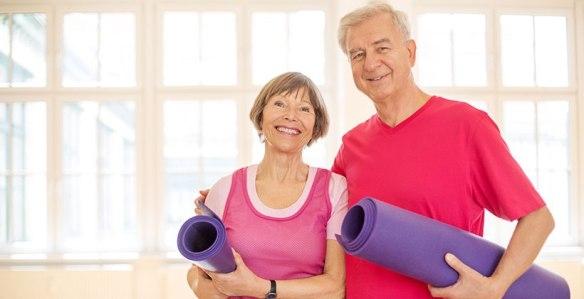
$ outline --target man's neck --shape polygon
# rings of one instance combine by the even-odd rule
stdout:
[[[383,101],[375,102],[375,107],[380,118],[383,122],[392,127],[394,127],[408,118],[412,115],[419,109],[432,97],[417,88],[411,92],[400,94],[400,95],[385,99]]]

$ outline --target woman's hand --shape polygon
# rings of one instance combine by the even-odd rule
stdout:
[[[189,271],[187,275],[187,280],[191,289],[199,299],[226,299],[227,296],[218,291],[213,284],[210,278],[202,269],[198,267],[193,265]]]
[[[257,276],[246,266],[241,257],[235,250],[233,250],[236,266],[236,270],[230,273],[217,273],[205,271],[210,276],[215,287],[218,291],[229,296],[249,296],[263,298],[270,288],[270,282]]]

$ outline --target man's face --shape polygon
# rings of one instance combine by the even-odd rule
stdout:
[[[415,60],[415,43],[411,40],[406,40],[398,27],[394,25],[391,16],[387,14],[379,14],[348,30],[346,46],[349,60],[351,64],[354,82],[358,88],[375,102],[380,102],[395,96],[408,85],[413,84],[413,80],[411,76],[411,69]]]

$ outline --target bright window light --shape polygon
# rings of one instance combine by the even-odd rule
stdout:
[[[136,231],[135,156],[135,110],[133,102],[104,102],[80,101],[66,103],[62,109],[63,125],[62,159],[63,163],[63,188],[61,208],[61,223],[63,238],[62,249],[69,249],[95,251],[114,249],[118,250],[131,248],[136,245],[137,239]]]
[[[503,85],[512,87],[521,86],[562,87],[568,86],[567,45],[566,17],[559,16],[502,15],[500,19],[501,29],[501,47],[502,79]]]
[[[127,87],[136,85],[135,70],[136,51],[135,38],[135,16],[131,13],[69,13],[64,16],[63,41],[62,84],[66,87]]]
[[[486,86],[486,49],[485,16],[481,14],[456,14],[428,13],[419,15],[417,20],[418,28],[418,51],[419,77],[421,85],[428,86]]]
[[[46,240],[46,201],[47,197],[46,176],[46,152],[47,148],[46,131],[46,105],[42,102],[31,102],[21,103],[16,102],[12,103],[0,103],[0,246],[7,246],[24,249],[41,248]]]
[[[237,45],[236,40],[235,13],[229,12],[164,12],[164,84],[168,86],[191,85],[235,85],[237,81]]]
[[[318,85],[324,84],[324,25],[325,15],[323,11],[298,11],[296,12],[253,12],[252,17],[252,82],[257,85],[263,85],[275,76],[287,71],[300,71],[309,77]]]
[[[165,245],[170,249],[176,249],[176,234],[182,223],[193,215],[193,200],[198,190],[211,187],[218,179],[236,170],[238,151],[237,105],[234,100],[226,99],[224,100],[166,101],[164,105],[164,128],[165,194]]]
[[[5,87],[9,86],[18,87],[40,87],[46,85],[46,15],[39,13],[18,13],[14,14],[0,14],[0,87]]]

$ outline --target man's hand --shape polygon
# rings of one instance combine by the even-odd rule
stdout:
[[[263,297],[270,287],[270,282],[257,276],[246,266],[241,257],[235,250],[233,250],[236,266],[236,270],[232,272],[223,274],[205,271],[211,278],[214,285],[217,290],[229,296],[242,296]]]
[[[201,194],[195,199],[194,200],[195,208],[194,212],[196,213],[194,214],[200,215],[203,213],[201,209],[200,208],[200,204],[205,202],[207,196],[209,192],[209,189],[204,189],[206,190],[199,190],[199,194]]]
[[[226,299],[227,296],[219,292],[215,287],[209,276],[202,270],[198,267],[193,265],[189,271],[187,275],[187,280],[191,289],[199,299]]]
[[[468,266],[461,261],[451,253],[447,253],[445,257],[446,262],[459,274],[459,278],[457,282],[450,286],[442,288],[433,287],[429,285],[428,287],[432,296],[453,299],[498,299],[502,298],[506,291],[506,288],[499,286],[494,279],[484,276]]]

